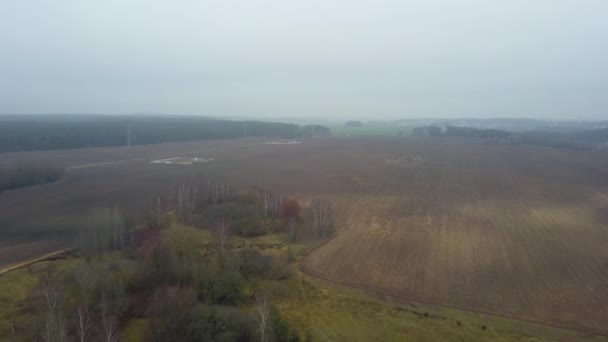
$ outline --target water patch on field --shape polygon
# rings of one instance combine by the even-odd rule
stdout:
[[[215,159],[209,159],[194,157],[174,157],[170,158],[154,160],[149,163],[154,164],[162,164],[183,165],[200,165],[205,164],[214,160]]]
[[[286,140],[278,140],[264,143],[267,144],[278,145],[276,144],[286,145],[301,144],[301,141],[300,141],[293,139],[290,139]]]

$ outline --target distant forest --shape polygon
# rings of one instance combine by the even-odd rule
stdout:
[[[25,116],[0,116],[0,152],[77,148],[107,146],[120,146],[182,141],[244,137],[270,137],[293,138],[316,136],[326,136],[331,133],[328,127],[317,125],[302,126],[291,124],[256,121],[234,121],[195,117],[125,116],[47,115]]]
[[[448,125],[432,125],[428,126],[413,128],[412,135],[422,137],[447,137],[470,138],[482,139],[487,142],[500,144],[521,145],[533,145],[557,148],[584,149],[599,149],[604,150],[608,149],[608,129],[604,128],[585,130],[575,130],[558,132],[552,131],[535,131],[511,132],[495,129],[482,129],[467,127],[463,127]]]

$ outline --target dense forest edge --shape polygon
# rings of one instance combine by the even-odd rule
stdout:
[[[254,137],[299,138],[317,136],[328,136],[330,132],[329,128],[319,125],[303,125],[258,121],[233,121],[199,117],[137,116],[75,116],[63,115],[9,116],[0,116],[0,152],[10,152],[112,146],[124,146],[195,140]]]

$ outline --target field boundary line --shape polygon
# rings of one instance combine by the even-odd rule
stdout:
[[[311,250],[299,264],[299,268],[304,274],[347,287],[353,288],[374,296],[384,301],[388,301],[387,297],[406,304],[410,302],[415,302],[423,304],[460,310],[480,314],[509,319],[535,324],[543,325],[555,328],[568,330],[580,333],[608,337],[608,330],[599,330],[592,328],[578,326],[574,326],[568,323],[550,320],[545,320],[518,316],[502,313],[484,310],[480,310],[468,307],[452,304],[448,304],[425,297],[412,294],[406,294],[396,291],[359,283],[351,282],[313,270],[309,264],[312,254],[333,240],[339,233],[336,232]]]
[[[73,249],[61,249],[28,260],[10,265],[0,269],[0,275],[19,269],[38,263],[43,261],[52,260],[65,256],[73,252]]]

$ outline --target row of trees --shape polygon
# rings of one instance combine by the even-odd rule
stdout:
[[[105,146],[126,146],[140,144],[147,144],[176,141],[247,137],[276,137],[289,138],[319,136],[326,136],[331,133],[327,127],[318,125],[300,126],[292,124],[252,121],[241,121],[221,120],[197,117],[123,116],[86,116],[34,116],[0,117],[0,152],[75,148]]]
[[[245,195],[238,195],[228,182],[220,182],[201,177],[187,180],[177,183],[164,195],[160,194],[154,197],[149,206],[148,215],[148,224],[152,227],[160,227],[163,223],[162,217],[168,213],[174,213],[178,218],[186,223],[203,227],[208,226],[213,226],[218,222],[229,222],[233,224],[235,233],[245,236],[254,236],[268,232],[267,228],[271,228],[275,231],[285,228],[289,233],[292,242],[298,241],[298,232],[302,230],[305,236],[323,239],[332,234],[334,230],[334,219],[332,206],[329,200],[321,198],[313,198],[308,207],[303,208],[297,200],[288,197],[281,193],[274,193],[265,189],[257,182],[251,187],[251,191]]]

